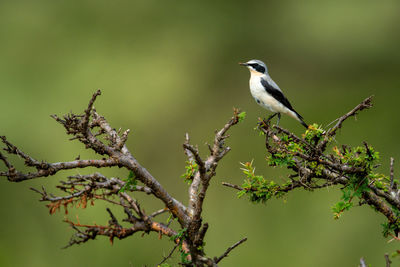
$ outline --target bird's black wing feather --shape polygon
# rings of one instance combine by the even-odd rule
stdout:
[[[282,92],[274,87],[265,80],[261,78],[261,82],[266,91],[271,95],[278,101],[284,105],[284,106],[292,111],[294,111],[294,110],[287,98],[284,96]]]
[[[282,92],[270,84],[265,80],[261,78],[261,83],[265,89],[267,93],[268,93],[274,97],[275,99],[281,103],[287,108],[295,113],[299,119],[302,125],[306,128],[308,128],[308,126],[304,121],[302,116],[294,110],[287,98],[284,96]]]

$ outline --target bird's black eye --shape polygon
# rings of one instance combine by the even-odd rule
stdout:
[[[257,72],[264,73],[265,73],[265,68],[262,66],[256,63],[252,63],[254,64],[249,64],[250,66],[254,68]]]

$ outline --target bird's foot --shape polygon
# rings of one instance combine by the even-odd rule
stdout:
[[[268,127],[269,123],[269,121],[261,118],[259,116],[258,121],[258,126],[262,128]]]
[[[275,113],[273,114],[266,119],[264,119],[258,118],[258,126],[262,128],[268,128],[270,126],[272,118],[273,119],[277,114],[278,116],[278,117],[276,125],[277,126],[279,125],[280,117],[281,119],[281,114],[279,113]]]

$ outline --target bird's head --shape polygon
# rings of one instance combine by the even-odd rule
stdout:
[[[239,63],[240,65],[245,66],[249,69],[252,74],[259,75],[267,74],[268,72],[267,68],[264,62],[261,62],[263,61],[253,59],[245,63]]]

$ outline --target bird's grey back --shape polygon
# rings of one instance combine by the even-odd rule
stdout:
[[[264,73],[266,74],[262,77],[260,78],[263,79],[266,81],[273,87],[280,91],[282,91],[279,86],[275,83],[269,75],[268,73]]]

